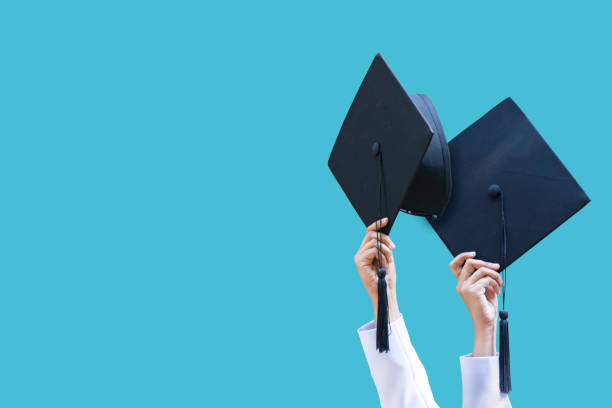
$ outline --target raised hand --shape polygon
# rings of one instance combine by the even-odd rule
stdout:
[[[386,268],[387,272],[386,276],[389,305],[389,321],[391,322],[400,316],[396,295],[396,273],[395,264],[392,252],[396,247],[388,235],[381,233],[377,233],[377,230],[388,224],[388,218],[383,219],[373,223],[366,229],[366,233],[358,250],[354,257],[356,266],[363,284],[373,303],[374,309],[374,315],[377,316],[378,290],[377,284],[378,280],[377,274],[378,268],[378,244],[380,241],[380,246],[381,258],[380,262],[382,267]]]
[[[467,252],[459,255],[449,264],[450,268],[457,279],[457,291],[464,301],[473,322],[475,334],[474,356],[489,356],[495,354],[495,334],[498,306],[497,296],[500,292],[500,286],[504,286],[499,272],[499,264],[484,261],[475,259],[476,252]]]

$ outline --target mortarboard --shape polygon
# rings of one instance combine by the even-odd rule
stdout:
[[[451,189],[450,158],[444,133],[435,108],[427,96],[407,94],[380,54],[376,54],[347,113],[328,161],[330,169],[364,224],[368,225],[381,218],[388,217],[388,224],[379,232],[389,233],[399,211],[425,216],[436,216],[442,213],[448,201]],[[388,351],[388,319],[386,301],[386,270],[381,267],[379,255],[378,283],[379,287],[377,330],[377,350]]]
[[[508,266],[587,204],[590,200],[572,176],[512,99],[507,98],[450,141],[449,148],[452,159],[453,188],[452,197],[443,215],[435,219],[429,219],[433,228],[454,256],[467,251],[476,251],[480,259],[500,264],[500,270],[506,283],[506,271]],[[509,356],[507,312],[505,308],[505,297],[506,285],[502,289],[502,309],[499,313],[500,319],[500,390],[507,393],[511,390]]]

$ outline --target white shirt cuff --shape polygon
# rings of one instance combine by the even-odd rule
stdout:
[[[473,357],[471,353],[460,357],[460,361],[462,377],[463,399],[463,408],[472,408],[511,407],[506,394],[500,392],[499,385],[499,360],[498,355],[483,357]]]

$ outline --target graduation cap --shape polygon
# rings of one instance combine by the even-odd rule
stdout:
[[[513,100],[508,97],[449,142],[449,147],[452,159],[453,186],[451,199],[444,214],[436,219],[429,219],[431,225],[454,256],[467,251],[476,251],[480,259],[500,264],[500,272],[505,283],[508,266],[587,204],[590,200],[578,184]],[[508,314],[505,308],[506,285],[502,289],[502,309],[500,313],[500,390],[507,393],[511,390],[508,335]]]
[[[328,161],[330,169],[364,224],[368,225],[386,216],[389,220],[387,225],[377,231],[389,234],[399,211],[424,216],[436,216],[442,213],[448,201],[451,189],[450,158],[444,133],[435,108],[427,96],[407,94],[380,54],[374,58],[345,118]],[[385,271],[381,264],[379,252],[378,289],[377,350],[388,351],[388,318]]]

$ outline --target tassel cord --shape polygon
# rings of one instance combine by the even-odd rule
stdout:
[[[377,261],[378,269],[377,273],[378,279],[378,301],[377,320],[376,345],[378,352],[389,352],[389,321],[387,287],[386,278],[386,270],[383,266],[382,261],[381,240],[380,242],[381,227],[379,223],[377,226]],[[378,206],[378,217],[377,224],[382,217],[382,210],[384,195],[384,180],[382,156],[382,152],[378,151],[379,183]]]
[[[499,324],[500,328],[499,339],[500,346],[499,355],[499,365],[500,387],[500,392],[507,393],[511,392],[510,362],[509,339],[508,313],[505,309],[507,282],[507,238],[506,221],[503,192],[500,187],[501,212],[502,240],[502,278],[504,285],[502,288],[502,309],[499,313],[500,320]]]

